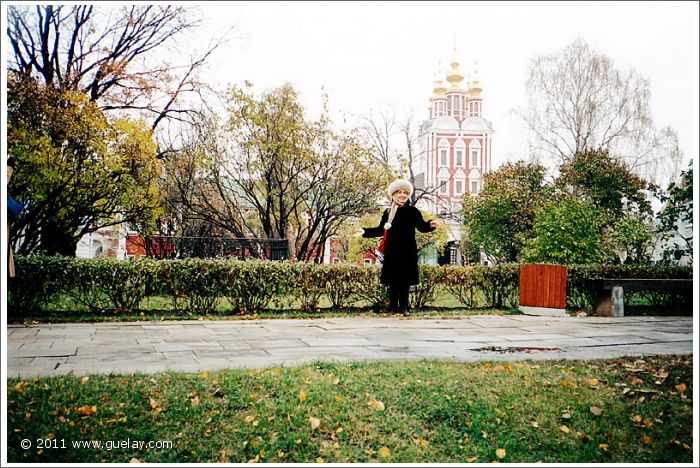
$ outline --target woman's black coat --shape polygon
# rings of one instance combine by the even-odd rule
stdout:
[[[422,232],[430,232],[434,230],[430,225],[430,221],[424,221],[420,211],[407,203],[403,206],[398,208],[392,222],[392,226],[387,232],[387,237],[385,242],[384,259],[381,277],[381,283],[389,285],[413,285],[418,284],[417,248],[415,236],[415,230]],[[389,208],[383,214],[379,226],[371,228],[364,228],[363,238],[383,237],[384,230],[383,226],[387,221],[389,213]]]

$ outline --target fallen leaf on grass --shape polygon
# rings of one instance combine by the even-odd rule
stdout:
[[[97,409],[96,405],[85,405],[81,407],[79,407],[76,411],[77,415],[82,416],[90,416],[94,415],[97,411]]]
[[[390,450],[388,447],[384,446],[385,447],[380,448],[378,452],[381,457],[386,458],[390,456]]]
[[[566,379],[563,379],[562,382],[562,386],[572,389],[574,389],[578,387],[576,384],[571,382]]]
[[[609,448],[609,444],[599,444],[599,449],[604,450],[602,451],[607,451]]]
[[[385,408],[385,406],[383,402],[375,400],[372,400],[368,401],[367,405],[374,409],[379,411],[383,411]]]
[[[594,406],[592,406],[589,408],[591,413],[597,416],[600,416],[602,412],[602,410],[601,408]]]
[[[629,382],[633,385],[640,385],[644,383],[644,381],[634,376],[629,376],[628,378]]]
[[[309,417],[309,419],[308,420],[311,426],[312,430],[317,429],[320,425],[321,422],[320,419],[313,417]]]
[[[151,397],[149,397],[149,403],[153,412],[156,414],[160,413],[162,411],[162,407],[160,403],[156,400]]]
[[[421,437],[417,437],[419,438],[413,439],[414,443],[420,446],[424,446],[428,444],[428,441],[425,439]]]
[[[302,390],[301,390],[298,395],[298,399],[303,402],[306,401],[307,395],[306,397],[306,393]]]
[[[594,378],[593,379],[589,379],[588,382],[589,386],[596,388],[599,384],[599,380]]]
[[[642,442],[645,444],[649,444],[651,442],[651,438],[647,435],[643,435],[642,438]]]
[[[500,448],[496,450],[496,456],[500,459],[501,459],[505,458],[506,454],[506,450],[501,448]]]
[[[676,385],[675,387],[681,395],[681,397],[685,398],[685,396],[684,394],[687,388],[685,384],[683,383]]]
[[[323,463],[325,462],[324,458],[323,458],[319,456],[319,457],[316,458],[316,462],[319,463]]]
[[[561,427],[560,425],[560,430],[565,433],[570,433],[570,429],[567,426],[563,425]]]

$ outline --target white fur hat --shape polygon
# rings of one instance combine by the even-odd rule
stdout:
[[[413,194],[413,187],[411,183],[407,180],[403,179],[398,179],[390,184],[387,191],[389,197],[392,197],[395,192],[401,189],[403,189],[407,192],[409,197]]]

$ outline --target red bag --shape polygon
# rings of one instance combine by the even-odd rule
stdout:
[[[378,249],[377,250],[382,254],[384,254],[385,245],[387,233],[387,231],[385,228],[383,236],[379,243]]]

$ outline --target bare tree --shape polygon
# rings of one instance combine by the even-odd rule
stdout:
[[[354,135],[338,136],[328,132],[325,137],[325,143],[318,148],[316,170],[312,177],[308,177],[305,183],[310,187],[305,193],[303,206],[308,210],[303,218],[300,213],[296,213],[295,219],[304,219],[305,222],[296,224],[297,256],[299,260],[321,260],[324,254],[326,241],[337,235],[345,222],[349,219],[359,217],[368,210],[375,208],[377,193],[382,193],[387,181],[386,174],[376,170],[370,163],[372,153],[360,143]]]
[[[8,24],[7,35],[13,52],[8,58],[8,71],[39,77],[47,86],[84,93],[103,110],[129,110],[148,117],[153,130],[164,120],[188,122],[197,109],[185,104],[184,95],[201,93],[209,88],[197,75],[212,53],[224,43],[226,34],[210,43],[207,49],[197,55],[182,52],[193,48],[186,41],[186,33],[199,27],[200,23],[192,9],[174,5],[134,5],[118,7],[82,5],[47,5],[27,6],[17,5],[8,7]],[[161,60],[166,49],[170,52],[167,60]],[[171,63],[173,56],[178,61],[185,60],[179,63]]]
[[[608,149],[610,153],[620,158],[637,173],[651,177],[659,177],[661,168],[667,167],[668,159],[677,156],[677,148],[669,148],[668,136],[674,132],[667,128],[657,133],[649,107],[650,92],[649,81],[634,70],[625,72],[616,68],[610,58],[591,49],[585,41],[578,39],[556,54],[536,56],[531,61],[526,85],[529,95],[528,109],[520,114],[533,136],[531,151],[535,154],[543,153],[560,163],[568,161],[573,155],[587,150]]]
[[[395,138],[397,130],[396,114],[394,109],[389,107],[378,111],[370,110],[370,115],[361,118],[360,127],[360,135],[366,139],[373,149],[373,159],[379,164],[386,169],[391,168],[393,160],[398,156],[392,142]]]
[[[164,165],[165,175],[160,186],[161,202],[164,210],[159,231],[164,235],[206,237],[225,235],[239,237],[250,235],[256,237],[260,234],[250,230],[244,221],[245,215],[236,197],[226,196],[229,188],[216,169],[217,165],[214,161],[221,161],[224,157],[225,150],[216,119],[202,117],[195,125],[187,126],[178,137],[180,149],[171,157],[166,159]]]
[[[411,198],[414,204],[422,199],[440,199],[439,191],[441,187],[449,183],[449,179],[435,187],[427,187],[416,183],[416,176],[415,169],[419,159],[424,157],[426,148],[422,147],[423,141],[419,126],[415,122],[415,118],[412,113],[408,113],[402,118],[397,118],[396,112],[391,108],[376,112],[371,112],[370,115],[361,119],[360,132],[369,142],[373,149],[374,159],[383,166],[391,177],[394,173],[407,174],[407,178],[413,185],[415,190]],[[451,207],[448,211],[452,213]]]

